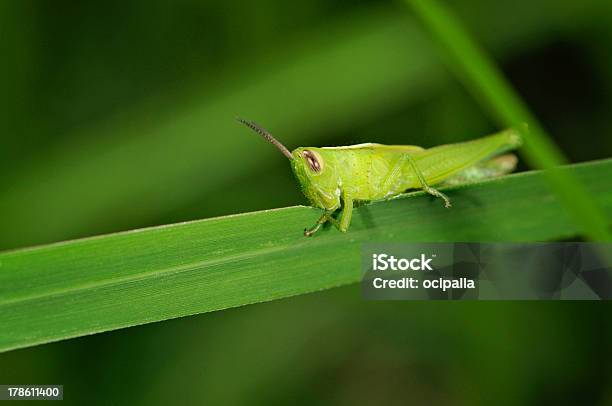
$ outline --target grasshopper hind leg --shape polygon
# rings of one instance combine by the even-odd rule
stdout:
[[[422,189],[427,193],[436,197],[443,199],[445,204],[444,203],[445,208],[451,208],[452,206],[451,202],[447,195],[432,187],[427,183],[422,173],[412,158],[408,154],[404,155],[411,166],[416,175]]]
[[[444,204],[445,208],[451,208],[452,204],[450,200],[447,195],[432,187],[425,183],[421,183],[421,186],[423,190],[427,193],[436,197],[438,197],[444,200]]]

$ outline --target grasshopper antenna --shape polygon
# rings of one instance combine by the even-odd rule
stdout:
[[[237,118],[237,120],[250,128],[259,134],[268,141],[274,145],[290,160],[294,159],[289,150],[281,143],[276,139],[266,130],[254,122],[242,119],[243,118]]]

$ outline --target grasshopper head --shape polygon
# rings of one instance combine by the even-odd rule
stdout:
[[[277,140],[266,130],[254,122],[239,119],[237,120],[246,125],[279,149],[291,162],[292,169],[299,182],[304,194],[314,206],[329,210],[334,210],[340,206],[340,184],[335,165],[333,154],[320,148],[298,148],[291,152],[281,143]]]
[[[334,157],[331,152],[318,148],[297,148],[292,153],[293,158],[291,161],[292,169],[301,187],[304,194],[314,206],[329,210],[336,210],[340,205],[340,184],[336,168]]]

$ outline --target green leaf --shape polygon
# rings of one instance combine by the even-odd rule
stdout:
[[[440,201],[416,192],[390,201],[371,204],[356,209],[351,229],[345,235],[334,229],[325,229],[313,238],[303,238],[302,231],[319,217],[319,209],[299,206],[230,216],[139,230],[0,253],[0,352],[7,350],[157,321],[291,296],[357,282],[360,277],[360,244],[366,241],[517,241],[567,238],[576,234],[578,229],[549,189],[541,172],[527,172],[484,182],[447,189],[454,204],[452,209],[444,209]],[[612,169],[612,159],[570,166],[568,170],[582,181],[608,213],[612,213],[612,190],[608,187]]]

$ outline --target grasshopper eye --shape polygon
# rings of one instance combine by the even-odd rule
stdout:
[[[315,153],[311,151],[307,150],[303,151],[303,156],[310,168],[313,172],[318,173],[321,171],[322,166],[322,162],[320,162],[321,158]]]

